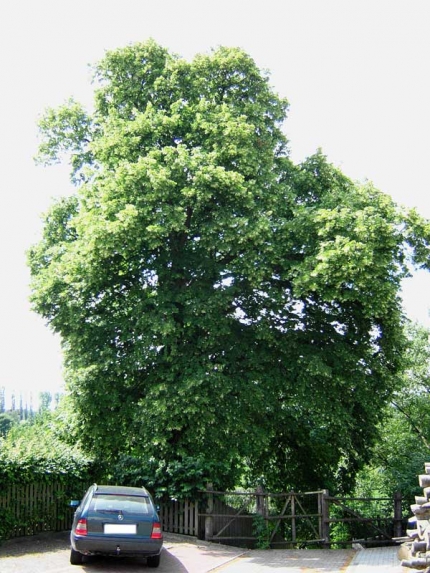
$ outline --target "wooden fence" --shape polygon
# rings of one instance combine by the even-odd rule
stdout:
[[[73,513],[69,506],[70,496],[65,486],[59,483],[54,484],[36,483],[22,485],[13,484],[0,490],[0,517],[3,530],[7,530],[4,536],[10,538],[31,535],[46,531],[62,531],[70,528],[71,520]]]
[[[172,500],[169,502],[161,504],[159,513],[163,531],[167,532],[193,536],[197,537],[201,537],[201,532],[199,532],[199,506],[198,501],[193,502],[188,500],[180,501]]]
[[[14,484],[0,490],[0,519],[1,531],[3,538],[10,538],[33,535],[38,533],[50,531],[65,531],[70,529],[73,519],[74,509],[69,507],[70,499],[80,497],[73,494],[63,485],[59,483],[51,484],[34,483],[25,485],[18,485]],[[159,513],[163,531],[199,537],[199,502],[170,500],[172,501],[162,504]],[[84,494],[88,484],[82,484],[82,489],[78,485],[77,490],[81,489]]]
[[[199,514],[205,521],[205,538],[211,541],[234,545],[255,547],[257,543],[262,543],[267,547],[306,547],[315,544],[325,547],[348,545],[354,541],[368,544],[389,543],[393,538],[402,536],[402,500],[399,494],[391,498],[343,498],[331,496],[327,490],[311,492],[265,493],[261,489],[254,492],[217,492],[209,489],[206,493],[206,511]]]
[[[402,499],[398,494],[394,500],[387,498],[373,499],[369,498],[349,499],[330,496],[327,490],[302,493],[293,492],[273,494],[258,490],[254,492],[216,492],[208,489],[199,501],[171,501],[161,504],[160,515],[163,531],[167,532],[193,536],[211,541],[239,545],[254,546],[259,540],[255,529],[256,519],[266,523],[268,535],[266,541],[268,546],[275,547],[307,546],[313,544],[329,547],[334,543],[338,543],[344,529],[343,543],[349,543],[354,540],[368,541],[370,537],[384,542],[402,535]],[[0,518],[2,535],[9,538],[35,534],[46,531],[64,531],[70,528],[74,511],[68,506],[72,496],[63,484],[34,484],[20,486],[12,485],[0,491]],[[376,509],[370,517],[369,504],[376,502],[385,504],[384,512]],[[83,484],[82,493],[87,488]]]

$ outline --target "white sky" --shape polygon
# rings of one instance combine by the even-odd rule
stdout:
[[[103,0],[2,0],[0,7],[0,107],[1,177],[0,242],[2,270],[0,284],[0,386],[19,392],[57,391],[62,383],[59,341],[30,309],[25,251],[38,239],[41,229],[40,214],[48,208],[52,197],[71,192],[66,169],[35,167],[32,160],[37,144],[36,120],[46,107],[62,104],[70,95],[85,103],[91,101],[90,76],[87,65],[100,59],[106,50],[151,38],[187,59],[221,45],[245,48],[261,68],[270,70],[273,87],[291,102],[286,129],[294,159],[299,161],[319,148],[349,176],[355,179],[369,179],[399,202],[416,208],[430,218],[428,163],[430,147],[430,1],[422,0],[125,0],[114,2]],[[406,310],[411,317],[428,325],[430,277],[423,273],[404,287]]]

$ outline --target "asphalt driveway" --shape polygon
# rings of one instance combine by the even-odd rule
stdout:
[[[10,540],[0,545],[0,573],[77,573],[81,572],[90,573],[126,573],[148,571],[156,571],[160,573],[204,573],[215,569],[231,561],[245,552],[239,548],[222,546],[199,541],[192,538],[165,534],[164,544],[160,566],[157,570],[147,567],[144,559],[120,558],[122,559],[93,558],[81,566],[74,566],[70,564],[69,559],[70,553],[68,533],[46,534]]]
[[[165,534],[164,545],[160,567],[154,571],[161,573],[297,573],[393,573],[402,571],[397,558],[397,549],[393,547],[373,549],[356,552],[352,550],[285,550],[249,551],[239,548],[212,544],[189,537]],[[87,563],[80,566],[72,566],[69,561],[69,533],[51,534],[53,533],[11,540],[0,545],[0,573],[126,573],[152,571],[142,559],[117,559],[93,558]]]

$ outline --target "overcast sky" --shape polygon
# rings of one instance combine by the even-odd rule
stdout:
[[[430,1],[424,0],[164,0],[3,0],[0,5],[0,113],[1,171],[0,250],[1,258],[0,305],[0,387],[21,392],[57,391],[62,385],[60,343],[30,308],[25,251],[41,236],[40,214],[48,208],[52,198],[71,192],[66,169],[36,167],[32,159],[37,147],[37,118],[46,107],[60,105],[70,96],[87,104],[91,101],[92,87],[88,65],[103,57],[104,51],[151,38],[187,59],[220,45],[241,47],[249,53],[261,68],[269,69],[273,87],[291,103],[285,128],[294,160],[299,161],[319,148],[352,179],[369,179],[400,203],[418,208],[422,215],[430,217],[428,164],[430,148]],[[405,306],[410,317],[428,325],[430,278],[424,273],[404,286]]]

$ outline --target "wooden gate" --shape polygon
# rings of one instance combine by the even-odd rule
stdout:
[[[333,497],[326,494],[325,499],[327,506],[327,534],[328,542],[331,538],[342,539],[342,534],[346,542],[351,541],[360,542],[368,545],[385,544],[395,538],[400,538],[404,535],[402,513],[402,499],[401,494],[397,492],[393,498],[384,497],[376,498],[355,498],[351,497],[347,498]]]
[[[401,496],[394,498],[394,518],[393,514],[393,498],[342,498],[330,496],[328,490],[300,493],[291,491],[287,493],[265,493],[261,489],[254,492],[219,492],[208,490],[206,500],[206,512],[198,514],[205,522],[205,540],[227,544],[251,547],[271,547],[276,548],[305,547],[316,544],[324,547],[348,545],[355,541],[366,543],[387,543],[394,536],[401,537]],[[372,513],[367,503],[383,502],[384,506]],[[362,511],[356,506],[361,503]]]
[[[303,493],[292,492],[275,494],[267,493],[258,490],[254,492],[208,492],[207,500],[206,513],[201,515],[205,520],[205,539],[234,545],[278,547],[288,547],[298,545],[308,545],[312,543],[320,543],[324,542],[323,521],[324,510],[322,499],[324,492],[320,491]],[[267,525],[262,527],[262,521]]]
[[[163,503],[160,507],[159,514],[163,531],[167,532],[199,537],[203,536],[199,532],[199,506],[198,501],[193,502],[188,500],[170,500],[169,502]]]

